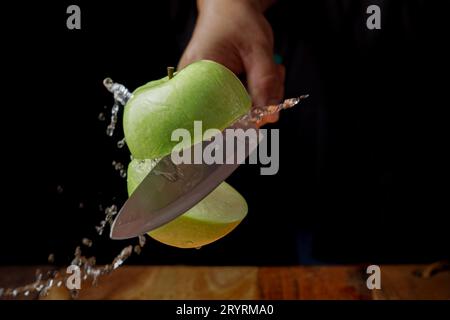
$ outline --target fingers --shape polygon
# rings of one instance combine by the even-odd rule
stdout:
[[[261,48],[257,49],[255,48],[250,54],[243,56],[244,64],[246,72],[248,89],[255,106],[262,106],[281,99],[282,93],[280,75],[277,66],[272,59],[272,53],[268,50],[264,50]]]
[[[245,67],[247,75],[247,83],[249,91],[253,101],[253,106],[262,106],[281,103],[284,93],[284,89],[285,69],[283,65],[277,65],[273,60],[273,55],[271,50],[264,50],[264,48],[258,48],[260,49],[255,49],[249,54],[243,57]],[[258,125],[261,126],[267,123],[278,121],[279,116],[278,113],[263,118]]]

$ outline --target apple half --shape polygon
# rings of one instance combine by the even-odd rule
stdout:
[[[138,88],[133,92],[133,96],[125,105],[123,124],[125,139],[133,157],[137,159],[156,159],[171,153],[177,145],[182,149],[199,142],[203,139],[203,134],[205,130],[213,128],[223,130],[249,111],[251,107],[251,99],[244,86],[234,73],[221,64],[207,60],[200,60],[189,65],[174,74],[172,78],[166,77],[146,84]],[[192,140],[190,145],[178,145],[178,141],[171,141],[171,133],[178,128],[183,128],[189,130]],[[197,135],[194,131],[194,121],[202,121],[202,133]]]
[[[223,237],[233,230],[246,216],[248,209],[245,199],[233,188],[224,181],[219,186],[200,202],[182,215],[168,223],[148,233],[153,238],[165,244],[181,248],[198,248],[213,242]],[[133,159],[128,166],[127,182],[128,192],[129,196],[145,177],[153,168],[157,162],[153,160],[141,160]]]

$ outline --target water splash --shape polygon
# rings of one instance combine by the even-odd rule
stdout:
[[[75,247],[74,256],[70,264],[79,266],[82,281],[86,281],[91,280],[92,286],[96,285],[100,276],[108,274],[120,267],[133,253],[140,254],[146,242],[145,235],[139,236],[137,245],[129,245],[121,250],[111,263],[100,267],[96,266],[96,256],[88,257],[82,255],[82,251],[80,246]],[[28,298],[35,299],[46,296],[52,287],[61,287],[66,284],[71,274],[62,273],[57,269],[53,268],[45,272],[37,269],[35,274],[35,278],[33,282],[16,288],[0,288],[0,298],[16,298],[21,295]],[[114,104],[111,113],[111,121],[107,128],[107,132],[108,136],[113,136],[120,106],[125,105],[132,95],[124,86],[113,82],[109,77],[104,82],[105,87],[114,94]],[[114,204],[104,209],[100,203],[99,210],[105,212],[105,217],[96,228],[97,231],[101,236],[106,226],[112,224],[115,215],[119,212]],[[126,177],[126,172],[124,166],[118,162],[113,162],[114,168],[120,172],[121,176]],[[81,242],[83,246],[90,247],[93,245],[93,241],[87,238],[83,238]],[[72,299],[78,298],[79,290],[69,290]],[[54,254],[49,254],[48,259],[49,263],[53,263],[55,258]],[[63,187],[58,184],[56,192],[60,194],[64,191]],[[125,143],[125,138],[118,142],[118,147],[121,148]],[[105,117],[104,113],[100,113],[98,117],[100,121],[104,121]],[[79,208],[83,208],[84,204],[80,202]]]
[[[118,171],[120,176],[123,178],[126,178],[127,174],[126,168],[125,167],[122,163],[117,161],[113,161],[112,164],[112,165],[116,171]]]
[[[263,118],[267,116],[281,111],[282,110],[291,108],[310,96],[307,94],[295,98],[285,99],[282,103],[275,105],[271,105],[260,107],[256,107],[252,108],[250,112],[242,117],[240,120],[250,122],[260,122]]]
[[[100,225],[95,227],[98,234],[101,235],[102,235],[106,226],[109,225],[111,226],[113,222],[114,218],[114,217],[118,212],[117,206],[113,204],[105,209],[104,211],[105,215],[105,219],[101,221],[100,220]]]
[[[77,246],[74,253],[74,257],[71,262],[71,265],[77,265],[80,269],[81,281],[90,281],[92,286],[96,286],[100,277],[109,274],[121,266],[133,253],[140,254],[142,248],[145,244],[145,236],[140,236],[138,244],[133,247],[133,245],[129,245],[122,249],[119,254],[115,257],[111,263],[101,266],[96,266],[96,257],[87,257],[82,254],[81,246]],[[53,287],[61,287],[66,284],[71,274],[63,273],[56,269],[52,269],[42,273],[41,269],[36,269],[35,279],[32,283],[22,286],[14,288],[0,288],[0,298],[16,298],[21,295],[32,299],[36,299],[40,297],[45,297]],[[68,290],[73,299],[77,298],[79,294],[79,290],[74,289]],[[82,242],[86,239],[85,237]]]
[[[139,238],[139,245],[140,247],[144,247],[146,243],[146,239],[145,235],[139,235],[138,240]]]
[[[92,247],[93,241],[87,238],[83,238],[82,240],[82,244],[88,247]]]
[[[139,245],[135,245],[133,251],[138,255],[142,254],[141,253],[141,247]]]
[[[118,114],[121,106],[124,106],[127,102],[132,96],[132,94],[126,87],[121,84],[113,82],[112,78],[106,78],[103,82],[104,85],[109,92],[113,93],[114,98],[114,102],[113,106],[111,110],[111,115],[110,122],[106,130],[106,134],[111,137],[113,136],[116,126],[118,118]]]

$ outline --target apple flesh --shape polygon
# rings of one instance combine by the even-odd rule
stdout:
[[[208,244],[221,238],[230,232],[243,220],[247,213],[248,208],[245,200],[238,192],[225,182],[222,182],[216,189],[200,202],[182,215],[168,223],[150,232],[149,235],[153,238],[165,244],[181,248],[197,248]],[[141,160],[133,159],[128,166],[127,182],[128,192],[130,196],[144,178],[153,168],[157,162],[153,160]]]
[[[203,133],[194,135],[194,121],[202,120],[203,131],[212,128],[223,130],[239,118],[248,112],[251,107],[251,100],[244,86],[232,71],[218,63],[207,60],[201,60],[188,65],[171,78],[167,77],[147,83],[134,91],[133,96],[125,106],[123,124],[126,141],[133,157],[137,159],[153,159],[162,157],[172,152],[178,141],[171,141],[171,134],[175,129],[182,128],[189,130],[194,144],[201,141]],[[181,150],[191,145],[179,145]]]

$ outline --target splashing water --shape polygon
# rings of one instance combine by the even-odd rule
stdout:
[[[282,110],[291,108],[310,96],[307,94],[295,98],[285,99],[282,103],[275,105],[269,105],[261,107],[255,107],[251,109],[249,113],[243,116],[239,121],[257,122],[261,121],[263,117],[279,112]]]
[[[108,136],[112,137],[114,133],[116,126],[118,118],[118,114],[120,109],[120,106],[124,106],[127,102],[132,96],[132,93],[124,86],[118,83],[113,82],[112,78],[105,78],[103,83],[107,90],[113,93],[114,99],[114,103],[111,112],[111,116],[110,123],[107,127],[106,132]]]
[[[104,230],[108,223],[111,226],[115,215],[118,213],[117,206],[113,204],[105,209],[104,211],[105,215],[105,219],[101,221],[100,220],[100,225],[95,227],[98,234],[101,235],[103,234]]]
[[[139,245],[140,247],[144,247],[146,243],[146,239],[144,235],[140,235],[138,239],[139,239]]]
[[[76,247],[71,265],[77,265],[80,269],[81,282],[91,280],[91,285],[94,286],[98,283],[99,277],[109,274],[118,268],[132,255],[133,251],[138,255],[141,251],[144,243],[139,240],[139,244],[134,246],[134,251],[132,244],[126,247],[115,257],[111,263],[103,266],[96,266],[96,261],[95,257],[89,257],[83,256],[80,246]],[[46,296],[52,287],[60,287],[67,283],[71,274],[61,273],[58,269],[53,269],[43,272],[37,268],[34,282],[17,288],[0,288],[0,298],[16,298],[20,295],[37,299],[37,298]],[[70,290],[68,289],[72,298],[74,299],[78,297],[79,290],[75,289]],[[136,247],[140,247],[137,251]]]
[[[114,162],[113,160],[112,165],[116,171],[118,171],[120,176],[123,178],[126,178],[127,174],[125,167],[122,163],[115,161]]]
[[[97,284],[99,277],[109,274],[121,266],[133,253],[140,254],[146,243],[146,238],[144,234],[138,237],[138,244],[134,245],[129,245],[122,249],[120,253],[113,259],[111,263],[103,266],[96,266],[96,258],[83,256],[81,247],[77,245],[71,264],[80,267],[81,282],[90,280],[93,287]],[[67,283],[71,274],[60,272],[57,268],[53,268],[45,272],[36,269],[35,280],[31,283],[15,288],[0,288],[0,298],[16,298],[21,295],[28,298],[37,298],[46,296],[52,287],[61,287]],[[125,105],[132,95],[124,86],[113,82],[109,77],[103,81],[106,88],[113,93],[115,102],[111,111],[111,121],[107,128],[107,136],[113,136],[120,106]],[[114,217],[118,212],[117,206],[113,204],[103,210],[103,206],[100,203],[99,210],[104,211],[105,217],[100,223],[100,225],[95,227],[99,235],[103,234],[105,227],[112,224]],[[125,177],[126,173],[124,166],[119,162],[113,161],[113,167]],[[82,238],[81,244],[87,247],[92,247],[93,241],[87,238]],[[77,298],[79,294],[79,290],[73,289],[69,291],[72,298]],[[161,172],[161,174],[173,179],[177,179],[177,176],[172,176],[171,173]],[[49,254],[48,259],[49,263],[53,263],[55,258],[54,254]],[[125,144],[125,138],[119,141],[117,146],[120,148]],[[57,193],[63,193],[63,187],[58,185]],[[104,121],[104,115],[102,112],[99,116],[99,120]],[[83,208],[84,204],[80,203],[78,207]]]
[[[82,244],[88,247],[92,247],[93,241],[87,238],[83,238],[82,240]]]

